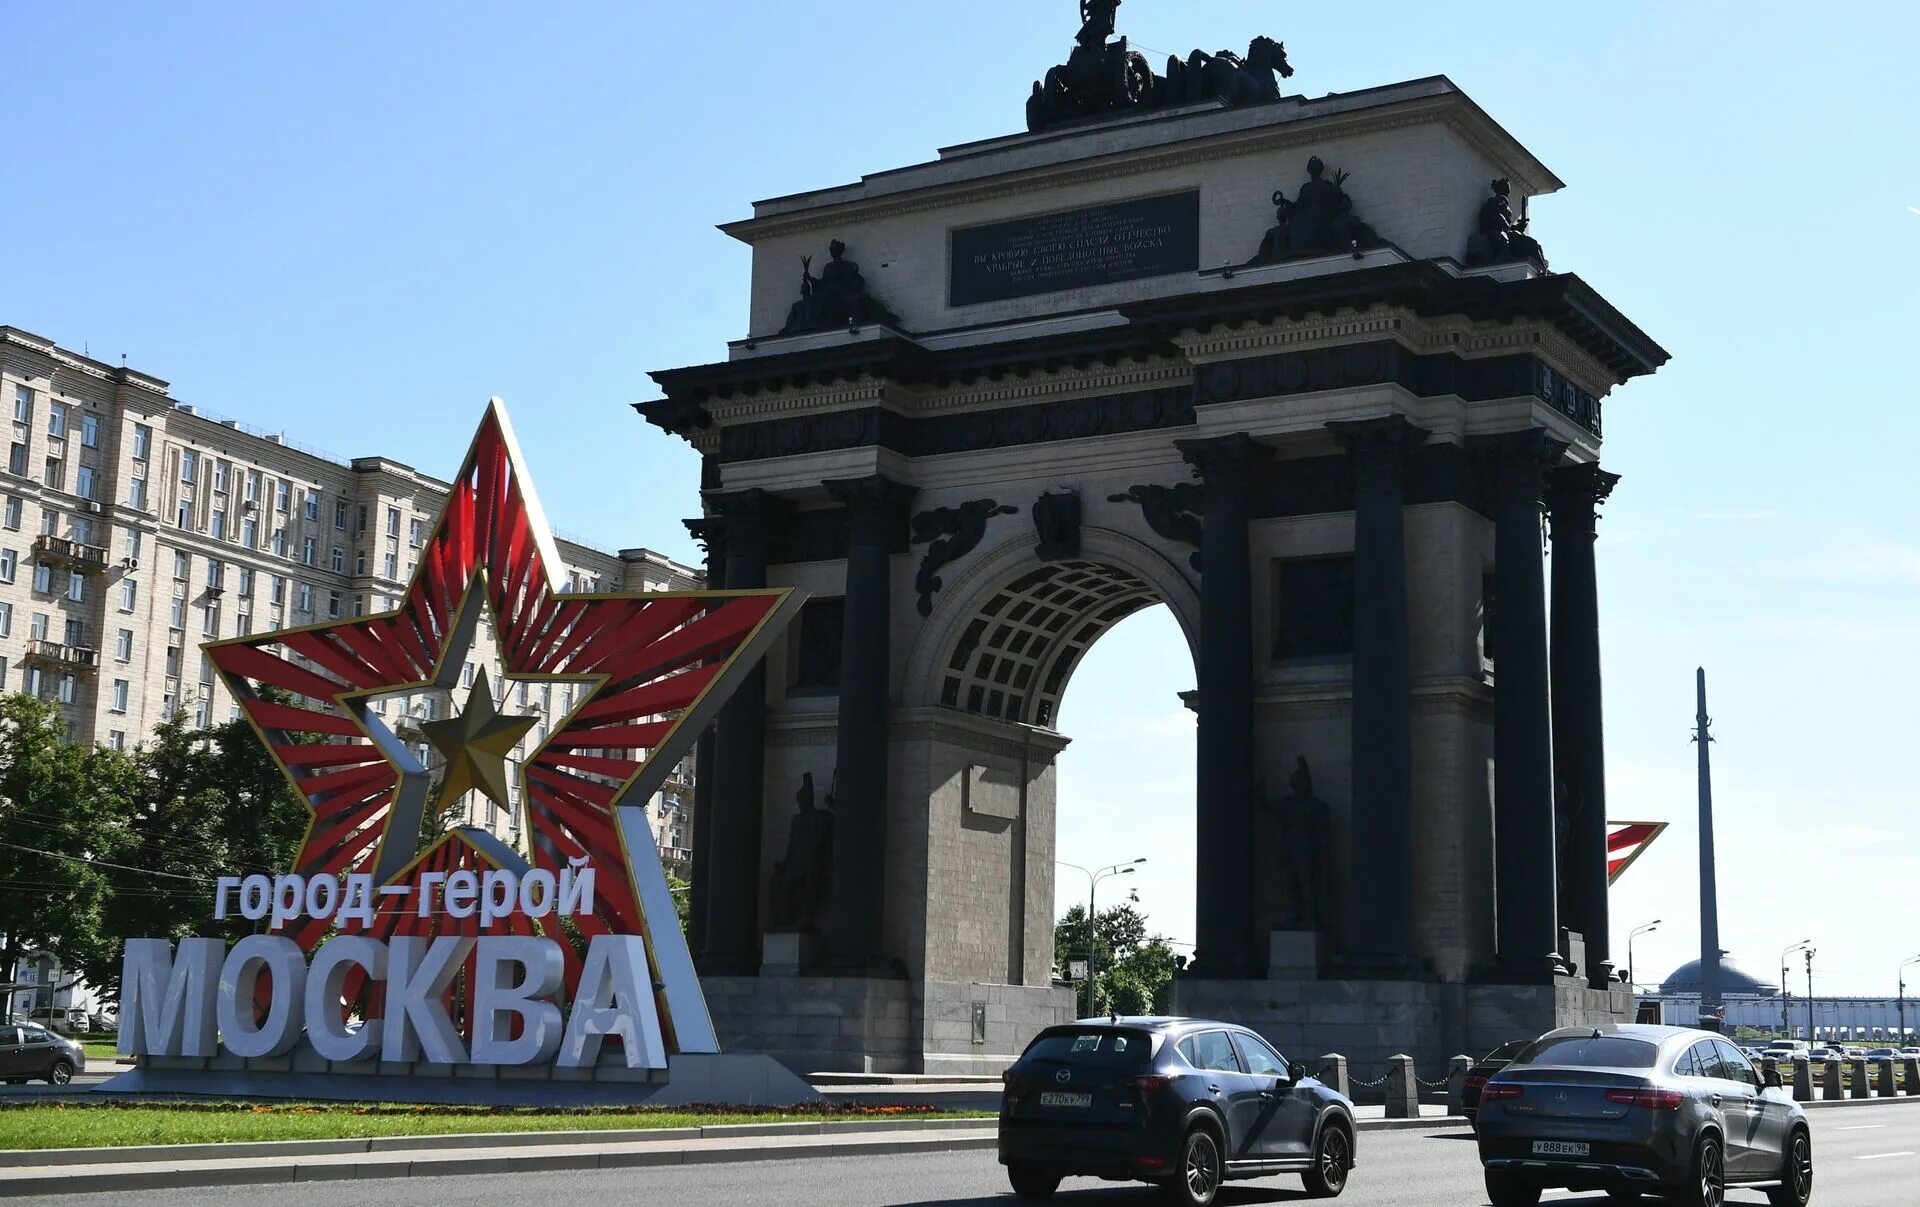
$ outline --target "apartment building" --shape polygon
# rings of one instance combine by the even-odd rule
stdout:
[[[239,709],[199,647],[207,641],[385,611],[403,594],[447,497],[448,483],[381,456],[341,460],[172,399],[167,382],[127,367],[105,364],[13,327],[0,325],[0,404],[12,413],[8,458],[0,477],[0,691],[24,691],[58,704],[71,739],[129,749],[171,714],[184,711],[200,727],[239,718]],[[390,698],[375,705],[397,733],[413,742],[422,725],[461,705],[482,669],[502,709],[542,718],[521,749],[534,747],[575,704],[573,684],[505,684],[484,624],[454,692]],[[642,547],[615,552],[557,538],[569,590],[685,590],[701,584],[697,571]],[[648,809],[669,865],[688,864],[691,759]],[[519,800],[504,811],[472,793],[462,819],[519,838]]]

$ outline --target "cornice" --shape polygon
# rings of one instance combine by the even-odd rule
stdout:
[[[789,214],[750,218],[720,226],[721,231],[750,244],[766,239],[1057,190],[1063,183],[1076,185],[1104,182],[1198,164],[1285,150],[1317,148],[1331,141],[1416,127],[1450,130],[1513,178],[1524,196],[1553,192],[1560,182],[1531,172],[1487,136],[1487,128],[1499,129],[1464,93],[1452,92],[1392,103],[1384,108],[1308,117],[1300,120],[1201,136],[1193,141],[1152,148],[1127,150],[1035,168],[1019,168],[974,182],[932,185],[883,197],[844,202]]]

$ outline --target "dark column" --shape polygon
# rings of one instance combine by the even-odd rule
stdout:
[[[1196,974],[1213,978],[1242,979],[1265,971],[1266,952],[1254,933],[1253,870],[1254,839],[1252,570],[1249,537],[1250,502],[1256,477],[1272,451],[1243,433],[1209,439],[1181,441],[1176,444],[1204,484],[1203,556],[1196,791]]]
[[[1366,836],[1352,848],[1353,921],[1350,959],[1356,970],[1409,976],[1418,966],[1414,948],[1411,666],[1402,473],[1404,456],[1429,435],[1397,415],[1381,419],[1327,425],[1353,454],[1355,474],[1354,636],[1351,738],[1353,834]]]
[[[1501,979],[1525,983],[1544,979],[1559,967],[1551,712],[1541,520],[1542,475],[1565,448],[1538,429],[1487,438],[1482,444],[1489,454],[1496,522],[1495,566],[1495,814],[1498,974]]]
[[[691,827],[692,863],[689,893],[688,939],[690,951],[699,953],[705,950],[707,931],[707,899],[712,881],[708,861],[711,845],[710,835],[714,765],[715,726],[710,726],[701,734],[696,747],[692,823]],[[705,549],[705,589],[722,591],[725,587],[725,559],[724,522],[717,517],[683,521],[690,533]]]
[[[891,969],[884,942],[889,760],[891,557],[904,543],[907,503],[914,491],[881,475],[823,483],[832,496],[845,505],[849,539],[838,715],[833,884],[828,939],[828,962],[838,973],[887,974]]]
[[[704,941],[698,959],[700,972],[710,975],[752,975],[759,967],[759,911],[764,788],[766,689],[764,665],[756,665],[723,708],[716,725],[707,833],[700,838],[708,887],[705,891]],[[765,587],[768,545],[785,503],[759,489],[709,496],[710,507],[725,523],[725,582],[732,590]]]
[[[1600,652],[1595,551],[1597,512],[1619,479],[1591,464],[1561,468],[1550,473],[1548,494],[1552,533],[1551,628],[1553,751],[1558,793],[1556,813],[1561,830],[1560,901],[1565,927],[1584,935],[1587,967],[1580,970],[1596,989],[1611,985],[1607,864],[1607,831]]]

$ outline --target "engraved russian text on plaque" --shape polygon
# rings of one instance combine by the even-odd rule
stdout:
[[[961,306],[1196,270],[1198,266],[1199,193],[1192,191],[1078,209],[955,230],[951,236],[950,305]]]

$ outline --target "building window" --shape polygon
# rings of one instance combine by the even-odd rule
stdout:
[[[343,530],[347,527],[348,505],[344,500],[336,501],[334,512],[334,528]]]
[[[341,594],[338,590],[328,591],[328,605],[327,614],[329,618],[338,619],[341,614]]]
[[[353,615],[359,617],[365,615],[366,601],[365,596],[356,594],[353,601]]]
[[[411,546],[417,548],[422,544],[423,534],[423,521],[416,517],[411,520],[409,526],[409,542]]]
[[[152,431],[149,426],[142,424],[136,424],[133,431],[131,455],[133,459],[143,461],[149,458],[152,435]]]
[[[195,481],[197,468],[197,453],[190,449],[183,449],[181,455],[181,481],[190,483]]]
[[[229,463],[223,460],[215,460],[213,474],[213,488],[216,492],[223,493],[227,492],[228,486],[230,467]]]
[[[355,576],[362,576],[366,575],[367,557],[365,550],[356,551],[355,568]]]
[[[116,752],[124,752],[126,745],[126,735],[124,731],[118,730],[111,730],[109,734],[109,747]]]
[[[99,420],[97,416],[90,414],[83,414],[81,421],[81,442],[84,448],[99,448]]]
[[[147,481],[142,478],[132,478],[129,484],[129,504],[135,509],[143,512],[148,510],[147,497]]]
[[[74,704],[76,696],[76,676],[71,673],[65,673],[59,676],[58,685],[58,699],[61,704]]]
[[[287,546],[287,540],[285,528],[275,529],[271,542],[271,548],[273,555],[281,557],[286,556]]]
[[[121,589],[120,610],[124,612],[133,612],[136,606],[138,589],[136,580],[130,578],[122,580]]]
[[[366,533],[368,521],[368,507],[363,504],[358,507],[356,513],[355,536]]]
[[[218,602],[210,601],[205,607],[203,619],[203,635],[210,638],[219,637],[220,606]]]
[[[113,680],[111,712],[122,714],[126,713],[130,694],[130,681],[123,679]]]
[[[92,468],[82,464],[77,470],[76,481],[76,494],[81,498],[91,500],[95,498],[95,474]]]
[[[296,599],[297,599],[296,610],[305,613],[312,613],[312,588],[310,584],[301,583],[298,588]]]
[[[254,503],[258,502],[262,480],[262,476],[259,470],[248,470],[245,476],[243,497],[245,501]]]
[[[399,533],[401,514],[397,508],[389,508],[387,512],[387,536],[392,537],[397,537]]]
[[[176,596],[171,600],[170,609],[170,627],[177,629],[184,629],[186,601],[183,596]]]
[[[123,628],[118,630],[116,641],[116,659],[121,662],[130,662],[133,653],[134,635],[133,630]]]
[[[48,638],[50,623],[49,614],[36,612],[32,614],[30,621],[29,639],[43,641]]]
[[[36,666],[29,668],[26,677],[26,689],[27,693],[37,698],[45,698],[45,674],[41,667]]]
[[[316,540],[312,537],[304,537],[303,542],[302,563],[308,566],[315,566],[316,550]]]
[[[270,577],[270,600],[274,605],[284,605],[286,581],[283,577],[275,575]]]
[[[225,539],[225,521],[226,515],[223,509],[215,509],[211,512],[210,523],[210,529],[212,537],[217,540]]]
[[[330,566],[334,573],[343,573],[345,568],[345,557],[344,552],[341,548],[336,546],[331,549]]]
[[[86,577],[78,571],[70,571],[66,594],[69,600],[75,602],[84,602],[86,597]]]
[[[224,563],[217,559],[209,559],[207,574],[209,587],[216,590],[224,589]]]
[[[184,582],[189,580],[191,575],[191,557],[188,553],[181,551],[176,551],[174,559],[174,579]]]
[[[52,568],[50,564],[43,562],[36,562],[34,568],[33,590],[45,594],[52,592]]]
[[[1275,563],[1275,622],[1273,656],[1277,659],[1339,657],[1352,654],[1354,643],[1354,567],[1351,555],[1280,560]]]
[[[397,577],[397,554],[389,551],[384,557],[384,574],[386,578],[393,579]]]
[[[25,443],[15,442],[11,446],[9,465],[9,471],[15,475],[24,477],[27,473],[28,457],[28,448]]]
[[[320,492],[316,489],[308,489],[305,495],[304,512],[307,519],[311,521],[318,521],[320,513]]]
[[[242,597],[252,597],[254,589],[255,572],[252,567],[241,566],[238,571],[237,594]]]
[[[5,506],[5,517],[4,522],[7,529],[17,531],[21,529],[23,510],[23,503],[21,499],[16,497],[8,497]]]
[[[11,603],[0,602],[0,637],[10,637],[11,631],[13,608]]]
[[[62,403],[50,403],[48,433],[50,437],[60,438],[66,436],[66,408]]]
[[[236,636],[250,636],[252,632],[252,616],[250,612],[241,611],[236,614]]]
[[[14,417],[17,423],[30,423],[32,414],[32,392],[30,388],[24,385],[17,385],[15,389],[14,406]]]
[[[167,650],[165,658],[165,675],[170,678],[178,678],[180,671],[181,648],[176,645],[170,645]]]
[[[46,487],[57,490],[64,489],[64,463],[59,457],[47,457],[44,464],[43,483]]]
[[[125,534],[126,539],[125,543],[126,557],[137,560],[140,556],[142,551],[142,533],[136,529],[128,529]]]
[[[63,621],[64,637],[64,644],[74,647],[84,647],[88,645],[85,634],[85,624],[81,619],[68,617]]]
[[[275,507],[277,511],[284,512],[288,510],[290,501],[290,483],[284,480],[278,480],[275,484]]]
[[[181,499],[178,504],[176,520],[177,527],[184,530],[191,528],[192,518],[192,501],[187,499]]]
[[[0,549],[0,583],[13,583],[16,577],[17,561],[17,554],[15,550],[9,549]]]
[[[251,550],[257,546],[257,520],[251,513],[243,516],[240,531],[240,541],[243,546]]]

